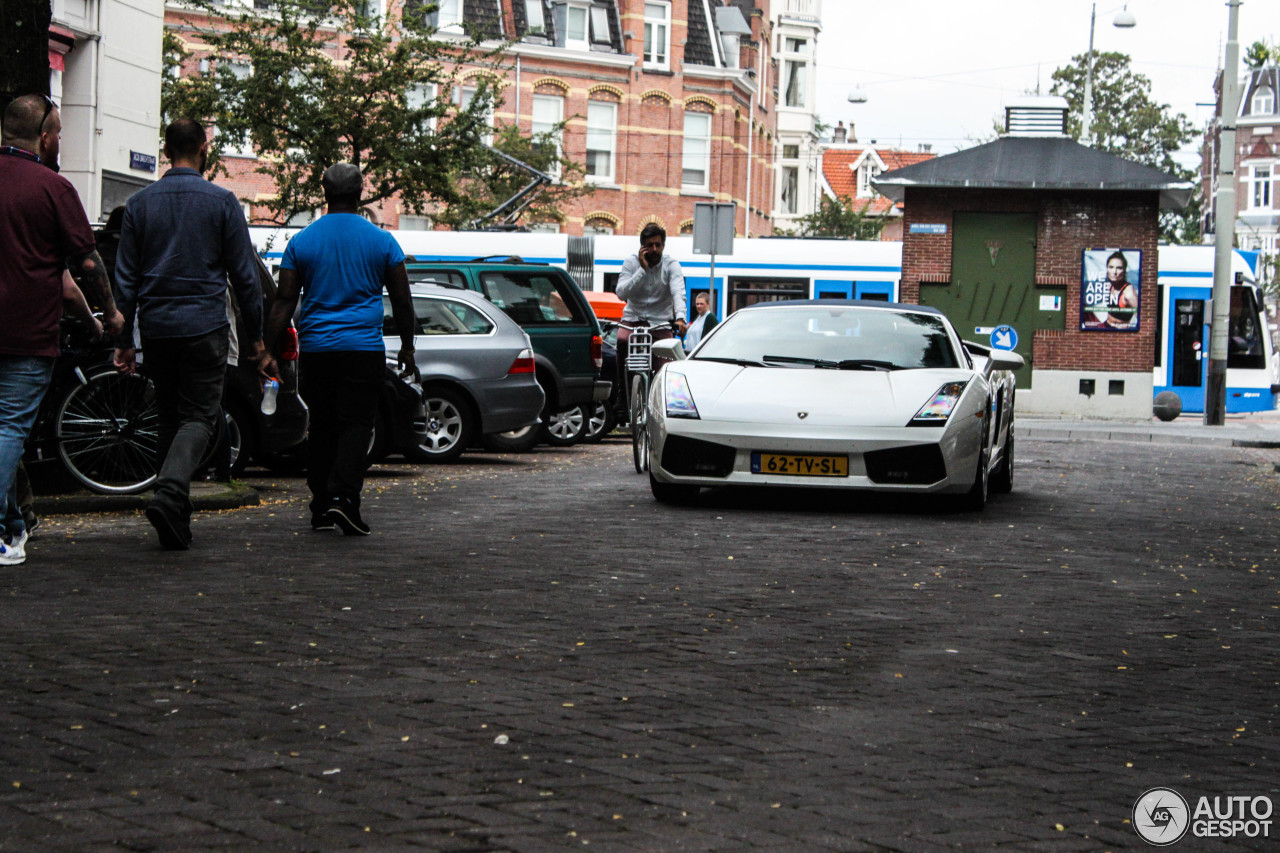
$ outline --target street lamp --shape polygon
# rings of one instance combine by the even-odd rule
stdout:
[[[849,103],[859,104],[866,103],[868,99],[866,93],[860,85],[855,84],[855,87],[848,94],[847,99]]]
[[[1087,57],[1087,69],[1084,93],[1082,101],[1082,117],[1081,140],[1084,145],[1091,145],[1092,104],[1094,39],[1096,16],[1096,2],[1091,5],[1091,16],[1089,45]],[[1127,3],[1112,21],[1114,27],[1126,29],[1136,26],[1136,18],[1127,8]]]

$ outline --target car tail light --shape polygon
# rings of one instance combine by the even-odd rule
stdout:
[[[299,357],[299,341],[296,328],[291,325],[285,328],[281,347],[280,360],[289,361],[297,361]]]
[[[517,356],[508,370],[508,375],[521,374],[531,374],[535,373],[535,363],[533,353],[531,349],[523,349]]]
[[[590,353],[595,366],[597,370],[602,369],[603,363],[603,340],[601,335],[594,335],[591,344]]]

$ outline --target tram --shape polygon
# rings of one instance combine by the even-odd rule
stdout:
[[[828,297],[897,301],[902,273],[901,242],[792,238],[736,239],[731,256],[694,255],[691,236],[669,236],[666,249],[684,267],[688,306],[697,292],[711,291],[713,311],[720,317],[757,302]],[[1161,246],[1158,257],[1157,325],[1152,392],[1172,391],[1180,397],[1183,412],[1203,412],[1212,312],[1211,296],[1214,262],[1213,246]],[[600,235],[584,237],[542,233],[393,231],[405,253],[420,260],[468,260],[483,257],[517,256],[526,261],[552,264],[567,270],[585,291],[614,291],[624,262],[639,246],[635,236]],[[1280,389],[1280,363],[1260,294],[1255,285],[1257,253],[1238,251],[1234,251],[1227,384],[1227,411],[1232,414],[1276,409]],[[270,263],[276,264],[294,229],[250,228],[255,244]]]

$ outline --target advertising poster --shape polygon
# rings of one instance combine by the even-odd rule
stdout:
[[[1141,265],[1141,251],[1136,249],[1096,248],[1084,250],[1082,262],[1081,315],[1080,329],[1086,331],[1139,331]]]

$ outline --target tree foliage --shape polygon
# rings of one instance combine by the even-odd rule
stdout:
[[[795,220],[798,226],[793,236],[808,237],[825,237],[858,240],[877,240],[884,226],[883,218],[867,215],[868,201],[859,202],[850,197],[833,199],[823,194],[818,210]]]
[[[1195,173],[1179,164],[1172,155],[1194,138],[1195,130],[1184,114],[1170,112],[1170,106],[1153,101],[1149,78],[1132,70],[1127,54],[1101,51],[1094,56],[1092,127],[1093,147],[1161,170],[1183,180],[1193,180]],[[1086,54],[1073,57],[1073,64],[1053,71],[1051,93],[1064,97],[1069,105],[1068,134],[1078,138],[1081,130],[1081,108],[1086,77]],[[1182,211],[1165,211],[1161,217],[1161,238],[1173,242],[1199,242],[1199,200]]]
[[[217,126],[212,149],[214,168],[224,171],[226,153],[250,143],[258,155],[255,171],[272,179],[276,196],[262,202],[276,224],[324,204],[320,177],[327,166],[344,160],[360,166],[366,179],[366,204],[398,196],[406,211],[436,216],[456,206],[473,211],[478,196],[476,176],[491,174],[493,155],[483,147],[495,98],[501,50],[481,51],[477,39],[440,38],[426,20],[434,2],[411,2],[402,17],[398,3],[386,22],[368,17],[365,0],[337,0],[331,6],[314,0],[273,0],[268,13],[251,8],[236,12],[198,0],[210,17],[208,26],[193,18],[191,38],[166,37],[163,106],[166,122],[179,117],[196,117]],[[466,77],[465,87],[459,75],[463,68],[492,70]]]
[[[1246,66],[1252,69],[1257,69],[1275,63],[1280,63],[1280,48],[1269,45],[1264,40],[1257,40],[1246,51],[1243,61]]]

